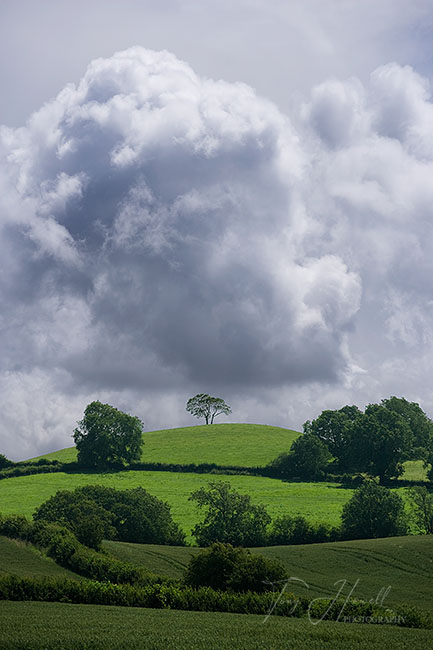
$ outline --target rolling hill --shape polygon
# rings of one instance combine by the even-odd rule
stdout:
[[[60,566],[56,562],[39,551],[34,546],[18,540],[0,536],[0,575],[5,574],[11,574],[19,576],[29,576],[34,577],[47,576],[71,578],[81,580],[82,577]]]
[[[212,463],[220,465],[235,465],[244,467],[265,465],[281,453],[289,450],[292,443],[301,433],[285,428],[256,424],[244,424],[222,423],[221,424],[203,425],[146,432],[143,436],[144,444],[142,454],[142,462],[153,462],[187,464]],[[45,458],[65,462],[76,461],[76,450],[74,446],[31,459]]]
[[[352,596],[368,600],[376,599],[382,590],[389,590],[384,600],[385,604],[407,604],[430,610],[433,599],[433,535],[425,535],[302,545],[255,548],[250,550],[282,561],[286,566],[290,576],[296,578],[290,586],[290,591],[308,597],[334,597],[340,585],[335,586],[336,581],[347,580],[342,596],[347,596],[350,586],[359,581]],[[106,549],[118,559],[131,562],[162,575],[174,578],[181,578],[192,554],[197,553],[200,549],[136,544],[109,541],[104,543]],[[307,582],[308,588],[296,580]]]

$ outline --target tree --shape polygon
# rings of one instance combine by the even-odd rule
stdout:
[[[401,475],[404,470],[402,463],[405,459],[410,448],[412,437],[409,425],[401,415],[379,404],[369,404],[365,410],[365,415],[354,423],[352,433],[352,445],[356,460],[356,470],[366,472],[373,476],[378,476],[381,482]]]
[[[373,481],[367,481],[355,491],[351,499],[343,506],[342,517],[342,529],[343,537],[350,539],[386,537],[400,535],[404,535],[407,531],[407,524],[404,511],[404,504],[400,496],[392,492],[388,488],[379,485]]]
[[[214,422],[214,418],[221,414],[225,414],[227,415],[231,413],[231,409],[222,398],[212,397],[207,394],[197,394],[197,395],[189,399],[186,406],[186,410],[194,416],[199,418],[204,417],[206,424],[211,424]]]
[[[206,586],[221,590],[265,592],[271,588],[269,583],[287,579],[287,573],[283,564],[279,561],[256,554],[252,554],[248,549],[236,548],[229,544],[216,542],[192,557],[186,570],[185,583],[193,587]]]
[[[0,454],[0,470],[3,469],[10,467],[14,464],[14,463],[7,458],[7,457],[2,454]]]
[[[83,420],[79,421],[73,435],[78,454],[78,462],[84,466],[97,468],[109,466],[121,467],[141,459],[143,424],[137,417],[129,415],[107,404],[103,404],[95,400],[86,407]]]
[[[99,523],[97,529],[101,531],[104,538],[137,543],[183,545],[186,537],[178,524],[173,521],[169,505],[150,494],[141,487],[124,490],[95,485],[78,488],[73,491],[59,491],[38,507],[33,516],[35,521],[44,521],[61,524],[73,531],[82,542],[86,543],[85,532],[87,528],[96,539],[98,533],[95,527],[91,527],[88,517]]]
[[[433,422],[426,414],[417,403],[407,401],[405,398],[398,398],[393,396],[381,401],[381,405],[390,410],[400,415],[407,423],[411,431],[412,435],[411,447],[408,456],[414,459],[426,459],[428,450],[433,443]]]
[[[207,512],[203,522],[197,524],[191,532],[200,546],[207,546],[216,541],[228,543],[238,546],[259,546],[266,543],[266,529],[271,519],[263,505],[253,505],[249,495],[244,495],[232,490],[229,482],[210,482],[207,487],[203,487],[192,493],[189,499],[196,501],[200,508],[207,507]]]
[[[429,493],[425,486],[410,487],[409,494],[411,500],[412,512],[418,530],[422,533],[429,534],[433,534],[433,494]]]
[[[277,472],[280,477],[288,479],[293,478],[298,478],[312,480],[322,478],[331,456],[325,443],[319,438],[311,434],[305,434],[295,439],[289,452],[281,454],[273,461],[268,465]]]
[[[304,423],[304,433],[314,435],[327,444],[330,452],[337,460],[339,469],[346,472],[365,472],[373,476],[379,476],[381,482],[399,476],[403,471],[403,462],[409,457],[414,438],[411,427],[416,422],[423,422],[423,437],[429,425],[421,417],[414,405],[396,398],[391,398],[379,404],[369,404],[363,413],[355,406],[346,406],[337,411],[326,410],[315,420]]]
[[[328,448],[330,453],[337,459],[340,469],[347,471],[351,471],[354,459],[352,449],[352,435],[353,425],[363,418],[363,413],[355,406],[345,406],[338,410],[324,410],[319,417],[312,421],[308,421],[304,423],[304,433],[313,435],[320,439]]]

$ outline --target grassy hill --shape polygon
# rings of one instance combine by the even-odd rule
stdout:
[[[220,423],[222,424],[202,425],[153,431],[143,434],[144,445],[141,458],[143,462],[187,464],[214,463],[218,465],[228,465],[245,467],[264,466],[283,452],[289,450],[294,440],[301,434],[291,429],[257,424],[248,424]],[[405,471],[401,479],[417,481],[426,479],[427,470],[423,466],[423,461],[408,461],[404,463]],[[74,446],[35,457],[30,460],[38,460],[42,458],[64,462],[74,462],[78,456]]]
[[[193,463],[213,463],[221,465],[256,466],[265,465],[283,451],[289,451],[292,442],[301,434],[293,430],[265,425],[221,423],[222,424],[203,425],[146,432],[143,436],[144,443],[142,455],[142,462],[154,462],[188,464]],[[67,462],[76,461],[76,448],[71,447],[38,457]]]
[[[48,576],[81,579],[81,577],[68,570],[61,567],[51,559],[41,553],[33,546],[19,540],[15,540],[0,536],[0,575],[7,573],[22,576],[35,576],[33,577]]]
[[[339,588],[333,584],[339,580],[347,580],[347,585],[342,593],[346,596],[350,590],[348,585],[360,580],[352,596],[368,600],[376,598],[381,590],[390,588],[384,604],[405,604],[430,609],[433,601],[433,535],[363,540],[293,546],[280,546],[251,549],[267,556],[279,559],[285,564],[290,575],[306,582],[309,588],[294,582],[289,589],[307,597],[333,597]],[[182,577],[191,555],[200,549],[114,542],[105,542],[106,549],[118,559],[135,563],[159,574],[175,578]]]

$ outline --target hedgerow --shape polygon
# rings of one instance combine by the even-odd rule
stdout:
[[[308,616],[312,619],[316,619],[340,621],[349,619],[355,622],[384,623],[390,622],[403,627],[433,629],[433,621],[429,615],[414,608],[400,607],[391,610],[371,602],[319,599],[298,598],[292,594],[285,593],[283,598],[278,599],[276,594],[270,591],[262,594],[249,592],[239,593],[217,591],[208,587],[194,588],[175,585],[156,584],[143,586],[122,585],[90,580],[80,582],[68,579],[19,577],[14,575],[0,576],[0,600],[24,601],[25,600],[139,607],[186,610],[286,616],[299,618]]]

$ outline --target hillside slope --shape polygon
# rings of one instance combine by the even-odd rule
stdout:
[[[36,577],[46,576],[72,578],[81,580],[82,578],[76,574],[56,564],[54,560],[44,555],[31,545],[21,541],[0,536],[0,575],[5,574],[13,574],[21,577],[25,576]]]
[[[352,596],[369,600],[382,597],[387,590],[384,604],[407,604],[430,610],[433,602],[433,535],[362,540],[293,546],[281,546],[257,548],[250,550],[281,560],[286,566],[290,576],[295,578],[288,590],[307,597],[334,597],[342,584],[335,582],[347,580],[341,595],[347,596],[351,587],[359,580]],[[106,549],[118,559],[135,563],[159,574],[177,578],[181,577],[192,554],[199,552],[197,548],[170,547],[114,542],[104,542]]]
[[[257,466],[265,465],[279,454],[290,449],[291,444],[301,433],[280,427],[256,424],[220,423],[222,424],[203,425],[146,432],[143,436],[144,444],[142,454],[142,462],[153,462],[186,464],[193,463],[214,463],[220,465]],[[76,447],[71,447],[37,457],[35,461],[41,457],[64,462],[70,462],[76,459]]]

